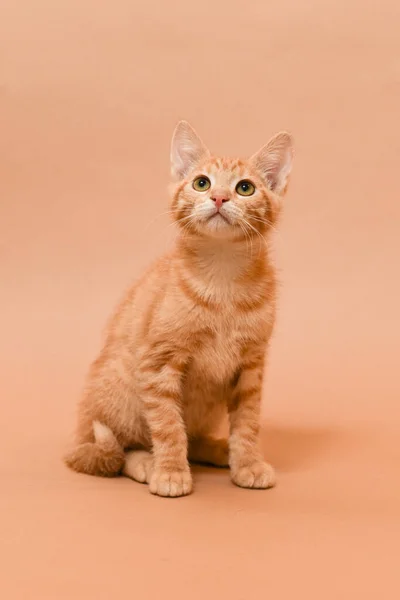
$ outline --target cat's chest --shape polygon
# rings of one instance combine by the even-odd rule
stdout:
[[[237,369],[240,363],[243,345],[243,334],[240,327],[233,327],[225,324],[216,327],[211,335],[200,344],[192,358],[192,366],[193,370],[203,377],[216,382],[221,382],[231,378]]]

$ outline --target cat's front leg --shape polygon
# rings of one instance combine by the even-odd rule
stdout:
[[[153,458],[153,467],[149,482],[150,492],[154,494],[166,497],[176,497],[189,494],[192,490],[192,480],[188,460],[188,440],[182,413],[182,379],[185,366],[185,356],[178,351],[166,349],[160,343],[149,350],[142,360],[139,375],[139,385],[144,413],[151,435]]]
[[[275,475],[273,467],[264,461],[261,453],[259,436],[260,426],[260,413],[262,382],[264,363],[264,357],[263,348],[254,348],[253,351],[247,353],[242,364],[239,376],[228,408],[230,417],[229,459],[232,480],[238,486],[248,488],[265,489],[271,487],[275,484]]]

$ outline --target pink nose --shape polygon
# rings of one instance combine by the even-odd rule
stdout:
[[[210,198],[215,202],[216,208],[219,210],[221,208],[222,204],[228,201],[229,201],[229,199],[225,193],[213,193],[212,197]]]

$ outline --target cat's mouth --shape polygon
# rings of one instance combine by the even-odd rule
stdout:
[[[217,211],[215,213],[210,216],[207,220],[207,222],[209,222],[216,219],[219,220],[219,218],[225,221],[226,223],[231,224],[230,220],[224,215],[221,212]]]

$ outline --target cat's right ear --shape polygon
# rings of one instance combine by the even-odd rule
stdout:
[[[184,179],[189,172],[203,159],[210,154],[208,150],[192,127],[185,121],[180,121],[176,127],[172,138],[171,151],[171,168],[173,177],[178,180]]]

